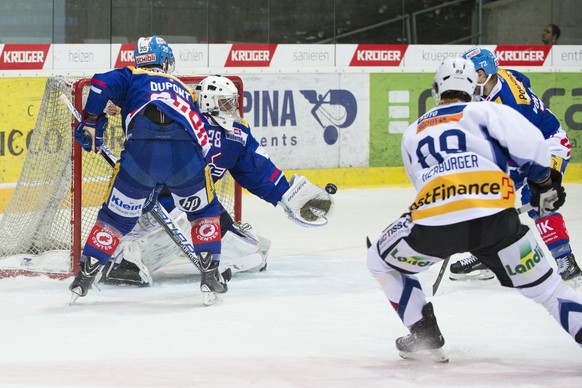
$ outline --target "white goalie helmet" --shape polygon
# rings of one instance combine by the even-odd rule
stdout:
[[[232,130],[233,126],[233,122],[241,122],[238,106],[239,97],[237,88],[231,80],[222,76],[209,76],[205,78],[196,86],[195,91],[199,102],[200,112],[210,116],[222,127],[227,130]]]
[[[438,104],[441,99],[441,95],[447,91],[459,91],[467,93],[467,94],[472,97],[477,83],[478,76],[473,63],[469,60],[462,58],[455,58],[449,57],[444,60],[437,70],[434,78],[434,82],[432,92],[434,97]]]

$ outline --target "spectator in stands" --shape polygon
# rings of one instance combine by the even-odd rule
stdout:
[[[543,32],[542,35],[542,41],[544,45],[552,45],[557,44],[557,42],[559,38],[561,33],[560,29],[557,25],[550,23],[545,27]]]

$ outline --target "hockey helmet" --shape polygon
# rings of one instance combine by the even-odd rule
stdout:
[[[239,97],[238,90],[234,83],[229,79],[222,76],[215,75],[204,78],[195,88],[195,90],[199,103],[200,112],[210,116],[222,127],[227,130],[232,130],[232,126],[233,122],[241,122],[238,106]]]
[[[489,50],[485,48],[474,48],[462,54],[462,57],[469,60],[473,62],[475,70],[483,70],[486,75],[490,75],[497,74],[499,66],[498,61],[494,54]]]
[[[481,70],[485,73],[486,77],[485,81],[481,83],[476,83],[479,88],[477,94],[483,97],[485,89],[485,86],[492,77],[493,75],[497,74],[499,68],[498,61],[494,54],[489,50],[485,48],[474,48],[462,54],[462,57],[471,61],[474,65],[476,71]]]
[[[173,73],[175,66],[175,59],[171,48],[164,39],[156,35],[149,37],[141,37],[138,41],[134,53],[134,57],[135,65],[138,67],[159,66],[165,73]]]
[[[447,91],[459,91],[467,93],[471,97],[477,84],[477,75],[473,63],[469,60],[462,58],[457,58],[449,57],[444,60],[437,70],[435,75],[433,87],[433,96],[438,104],[441,99],[442,94]]]

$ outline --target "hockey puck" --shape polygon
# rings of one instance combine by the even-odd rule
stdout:
[[[337,186],[331,183],[328,183],[325,188],[326,192],[332,195],[336,193],[337,191]]]

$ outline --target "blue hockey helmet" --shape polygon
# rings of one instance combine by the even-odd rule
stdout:
[[[473,48],[462,55],[463,58],[468,59],[472,61],[474,65],[476,70],[483,70],[486,75],[490,75],[497,74],[499,66],[498,61],[495,56],[490,50],[483,48]]]
[[[137,67],[159,66],[165,73],[172,73],[175,66],[175,59],[171,48],[164,39],[156,35],[149,37],[141,37],[138,41],[134,53],[134,60]]]

